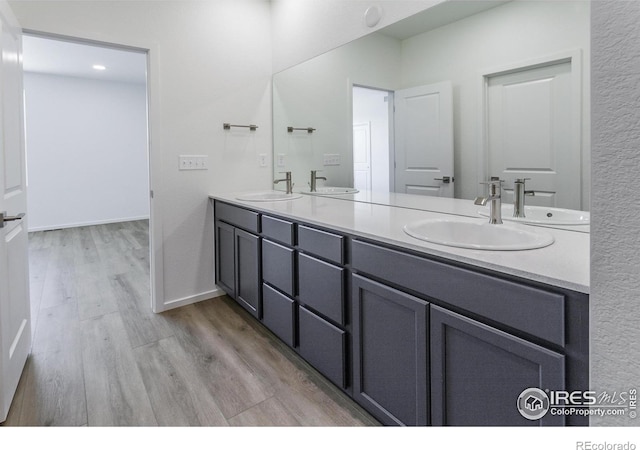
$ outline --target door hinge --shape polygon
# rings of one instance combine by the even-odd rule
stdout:
[[[154,197],[154,191],[152,190],[150,190],[150,198],[153,199]]]

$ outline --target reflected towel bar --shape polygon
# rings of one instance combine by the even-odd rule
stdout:
[[[296,128],[289,126],[288,128],[287,126],[287,131],[290,133],[294,131],[295,130],[307,131],[307,133],[313,133],[316,129],[311,127],[303,128]]]
[[[223,123],[223,128],[224,130],[228,130],[232,127],[249,128],[251,132],[252,131],[254,131],[259,127],[256,125],[252,125],[254,124],[248,125],[235,125],[228,123]]]

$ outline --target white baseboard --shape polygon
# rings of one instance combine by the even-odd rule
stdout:
[[[132,217],[113,219],[94,221],[84,222],[78,223],[62,224],[50,225],[34,227],[29,226],[28,231],[30,232],[43,231],[47,231],[61,229],[80,227],[87,226],[100,225],[113,223],[126,222],[140,220],[149,220],[149,216],[147,214],[146,216]]]
[[[226,294],[223,290],[219,288],[215,288],[215,289],[183,298],[166,301],[164,302],[162,311],[166,311],[172,309],[210,299],[222,296]]]

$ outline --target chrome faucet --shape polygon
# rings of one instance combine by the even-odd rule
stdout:
[[[482,184],[487,184],[489,189],[489,195],[486,197],[476,197],[474,204],[477,205],[484,206],[489,202],[490,206],[489,223],[494,224],[501,224],[503,223],[501,215],[501,188],[503,181],[498,178],[500,177],[491,177],[490,181],[481,183]]]
[[[536,191],[527,191],[525,188],[525,181],[531,178],[524,178],[522,179],[516,179],[514,183],[514,204],[513,217],[520,218],[525,218],[525,195],[534,196]]]
[[[326,177],[318,177],[316,173],[320,171],[318,170],[311,170],[311,177],[309,185],[310,187],[310,192],[316,192],[317,184],[317,180],[325,180],[326,182]]]
[[[292,194],[292,190],[294,185],[292,182],[292,178],[291,171],[286,171],[288,172],[279,172],[281,173],[285,173],[285,178],[279,179],[274,180],[274,185],[280,182],[285,181],[286,183],[286,194]]]

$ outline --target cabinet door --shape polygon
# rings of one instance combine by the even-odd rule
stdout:
[[[305,359],[320,372],[337,385],[343,388],[347,388],[346,363],[346,332],[313,313],[300,305],[298,321],[299,328],[298,345],[298,350],[301,356]]]
[[[235,299],[235,228],[223,222],[216,221],[215,226],[215,282],[221,288],[231,297]]]
[[[354,398],[364,407],[381,421],[389,425],[427,425],[429,420],[428,413],[428,389],[427,328],[428,302],[359,276],[354,275],[352,279],[353,293],[352,301],[353,315],[353,350]]]
[[[266,284],[263,284],[262,309],[262,320],[265,326],[291,347],[295,347],[295,330],[296,318],[295,301]]]
[[[564,425],[564,417],[548,414],[536,421],[525,419],[517,409],[518,396],[527,388],[564,390],[564,356],[501,331],[433,305],[430,314],[431,340],[431,376],[432,424],[439,425],[477,426],[483,425],[516,426]]]
[[[345,269],[322,261],[304,254],[299,254],[298,262],[299,276],[299,301],[323,315],[341,325],[345,325],[344,309],[345,273]]]
[[[236,296],[236,301],[256,317],[260,318],[261,281],[260,264],[261,260],[260,241],[260,237],[235,228],[236,282],[235,288]]]

